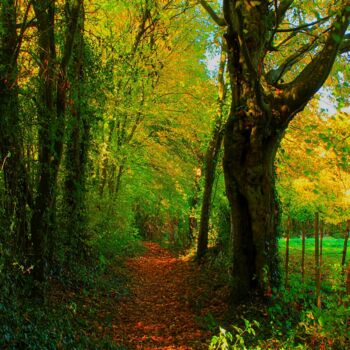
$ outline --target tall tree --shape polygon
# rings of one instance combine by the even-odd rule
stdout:
[[[88,155],[88,151],[90,143],[90,132],[93,116],[93,114],[87,103],[89,97],[88,92],[91,88],[86,77],[87,71],[87,64],[91,63],[92,57],[91,50],[84,40],[84,26],[85,18],[84,3],[82,7],[78,19],[78,24],[73,48],[72,59],[69,71],[69,75],[71,83],[70,94],[70,109],[67,124],[67,140],[65,158],[65,171],[64,208],[65,231],[66,237],[68,264],[74,259],[81,258],[85,252],[84,249],[84,243],[86,243],[86,228],[85,201]]]
[[[338,54],[345,52],[349,47],[346,32],[349,23],[350,11],[350,1],[336,1],[332,7],[324,6],[324,16],[310,22],[311,14],[320,11],[321,0],[317,4],[309,2],[301,3],[292,0],[272,1],[249,1],[223,0],[223,16],[217,14],[206,0],[199,1],[218,25],[226,27],[226,38],[228,50],[228,62],[232,91],[232,103],[224,138],[224,170],[227,194],[231,208],[231,220],[233,243],[233,275],[235,282],[232,293],[233,300],[238,301],[247,296],[249,292],[265,293],[268,288],[279,283],[277,242],[279,209],[275,188],[274,165],[275,156],[280,142],[289,123],[297,113],[301,111],[324,83],[330,72]]]
[[[34,276],[36,280],[43,281],[45,277],[45,267],[47,263],[48,254],[52,249],[53,239],[52,235],[54,228],[57,185],[57,178],[62,156],[65,125],[66,103],[66,94],[68,86],[67,71],[72,54],[75,34],[83,0],[67,0],[65,4],[65,10],[69,12],[65,29],[62,55],[58,58],[57,51],[56,15],[57,7],[56,1],[36,0],[33,5],[37,21],[39,61],[39,77],[40,81],[38,113],[39,125],[39,177],[31,224],[31,232],[33,244],[34,268]]]
[[[21,143],[20,131],[21,127],[20,123],[18,93],[18,65],[17,61],[20,51],[24,33],[28,22],[28,15],[31,5],[31,1],[26,5],[22,17],[22,23],[18,24],[17,21],[19,17],[18,13],[19,9],[17,2],[13,0],[6,0],[1,3],[0,10],[0,113],[1,116],[0,121],[0,168],[4,173],[5,197],[5,212],[6,220],[5,229],[14,241],[13,248],[18,253],[23,253],[28,242],[26,205],[31,203],[31,198],[27,175],[23,159],[23,146]],[[19,35],[17,32],[18,25],[20,27]]]
[[[212,198],[212,192],[215,179],[215,174],[224,134],[224,106],[226,95],[225,75],[226,57],[226,52],[225,43],[222,41],[220,60],[218,74],[218,88],[217,113],[211,139],[207,148],[204,161],[204,179],[205,183],[204,186],[199,229],[197,249],[197,260],[201,260],[206,254],[208,247],[208,236],[209,226],[210,210]]]

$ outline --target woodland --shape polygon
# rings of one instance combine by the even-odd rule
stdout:
[[[350,227],[350,0],[0,0],[0,349],[256,349],[350,349],[350,259],[347,251]]]

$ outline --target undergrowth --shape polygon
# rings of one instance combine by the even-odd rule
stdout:
[[[126,284],[128,278],[123,266],[126,257],[141,253],[143,249],[137,235],[130,236],[122,235],[116,240],[117,233],[110,233],[106,230],[103,236],[93,242],[91,246],[91,253],[86,261],[74,261],[70,266],[64,265],[58,268],[49,275],[42,288],[45,292],[45,300],[35,299],[32,294],[34,282],[31,276],[31,269],[24,268],[17,264],[7,264],[12,267],[7,269],[7,274],[0,268],[0,280],[2,287],[0,294],[0,349],[32,349],[39,350],[63,349],[120,350],[124,349],[122,345],[118,345],[113,342],[109,330],[110,326],[107,315],[106,307],[117,308],[117,304],[121,298],[129,293]]]
[[[253,303],[239,306],[234,312],[236,316],[230,326],[218,329],[218,335],[212,338],[210,349],[215,350],[224,350],[247,349],[251,350],[276,349],[287,350],[298,349],[302,350],[319,349],[345,350],[349,348],[350,342],[350,297],[345,295],[341,283],[333,286],[333,290],[323,294],[322,307],[318,308],[315,302],[315,296],[312,281],[308,281],[304,284],[294,280],[288,289],[274,290],[274,294],[268,302]]]

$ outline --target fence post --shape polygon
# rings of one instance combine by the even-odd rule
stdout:
[[[349,260],[346,273],[346,294],[349,295],[350,295],[350,260]]]
[[[305,247],[306,229],[306,225],[304,221],[302,224],[302,248],[301,265],[302,283],[304,283],[305,271]]]
[[[286,233],[286,245],[285,264],[285,286],[286,290],[288,288],[289,270],[289,243],[290,239],[291,223],[291,219],[289,216],[288,219]]]
[[[350,228],[350,219],[347,220],[346,229],[344,235],[344,243],[342,255],[342,263],[341,261],[342,268],[344,268],[346,260],[347,248],[348,241]]]
[[[321,298],[320,291],[321,287],[320,270],[320,264],[319,243],[319,214],[317,211],[315,214],[315,221],[314,225],[315,231],[315,271],[316,288],[317,306],[319,309],[321,306]]]

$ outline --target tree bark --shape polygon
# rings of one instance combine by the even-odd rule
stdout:
[[[118,171],[116,179],[115,192],[116,196],[119,192],[121,187],[121,182],[122,176],[124,172],[124,169],[126,160],[124,157],[121,161],[121,163],[118,167]]]
[[[240,123],[231,119],[226,129],[225,142],[224,169],[227,195],[231,206],[231,228],[233,243],[233,275],[235,282],[231,298],[238,301],[247,296],[247,292],[254,291],[263,294],[279,282],[277,239],[278,211],[279,206],[275,191],[275,184],[273,172],[273,162],[279,140],[277,135],[268,136],[256,134],[256,144],[249,148],[250,140],[250,133],[241,132]]]
[[[207,251],[208,247],[208,239],[209,223],[211,207],[212,194],[213,186],[215,179],[215,175],[219,152],[220,154],[221,145],[223,137],[223,132],[222,125],[216,125],[213,133],[213,137],[209,144],[205,158],[205,182],[202,202],[201,211],[198,239],[197,250],[197,260],[201,260],[205,255]]]

